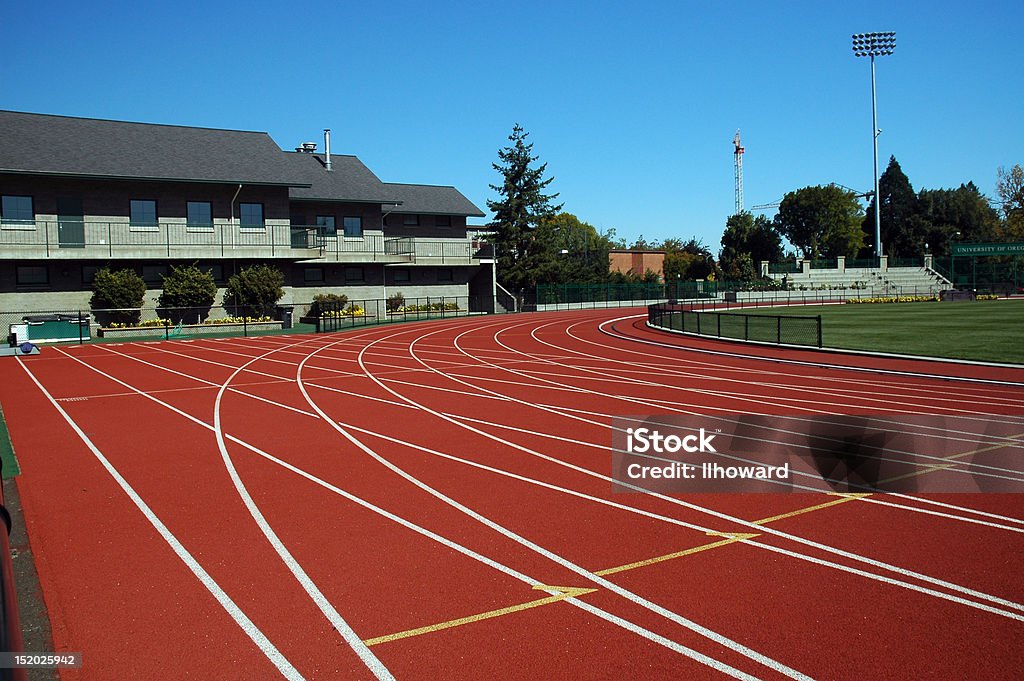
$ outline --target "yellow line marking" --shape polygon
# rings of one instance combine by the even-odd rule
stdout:
[[[597,591],[597,589],[589,588],[551,586],[543,585],[534,585],[532,589],[546,591],[556,591],[560,593],[540,599],[520,604],[418,628],[379,637],[363,640],[367,646],[372,646],[401,639],[451,628],[546,605]]]
[[[723,540],[697,546],[692,548],[623,565],[598,571],[593,574],[600,576],[605,576],[685,556],[734,543],[759,536],[758,534],[709,532],[708,535],[728,537]]]
[[[598,591],[592,588],[534,585],[532,589],[544,591],[558,591],[559,593],[543,598],[478,614],[392,634],[364,640],[367,647],[455,627],[547,605]],[[754,533],[708,531],[708,536],[721,536],[721,540],[679,551],[594,572],[599,576],[607,576],[690,555],[755,538],[761,535]],[[828,494],[839,498],[830,501],[753,521],[753,525],[763,525],[871,496],[873,493],[839,493],[833,492]],[[956,463],[938,464],[914,463],[927,469],[883,481],[887,482],[913,476],[950,468]],[[942,458],[947,461],[1007,447],[1011,443],[1002,443]],[[1023,434],[1007,436],[1008,440],[1024,438]]]
[[[910,465],[915,465],[923,467],[924,469],[879,481],[879,484],[887,483],[951,468],[956,465],[955,460],[965,457],[987,452],[998,450],[1019,445],[1016,441],[1024,436],[1024,433],[1005,436],[1008,440],[1013,440],[1016,442],[1011,443],[1007,442],[995,444],[969,451],[942,457],[941,460],[946,461],[954,461],[954,463],[944,464],[933,464],[914,462],[906,462]]]
[[[838,499],[785,513],[754,521],[751,523],[757,525],[764,525],[775,521],[792,517],[840,504],[853,500],[862,498],[871,495],[867,493],[859,493],[857,494],[844,494]]]

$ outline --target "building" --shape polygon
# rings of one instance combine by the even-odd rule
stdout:
[[[658,275],[659,279],[664,280],[664,262],[666,251],[660,250],[613,249],[609,253],[609,271],[642,277],[649,271]]]
[[[467,218],[485,215],[454,187],[384,183],[355,156],[330,154],[328,130],[325,153],[317,153],[315,143],[304,143],[294,151],[283,151],[267,133],[126,122],[0,111],[0,310],[87,309],[93,276],[103,266],[135,268],[148,284],[147,305],[154,304],[163,278],[172,264],[193,264],[210,271],[220,286],[238,269],[256,263],[273,264],[285,273],[285,303],[304,303],[320,292],[344,293],[352,300],[379,299],[400,291],[406,298],[458,296],[476,311],[494,311],[495,270],[491,247],[467,234]]]

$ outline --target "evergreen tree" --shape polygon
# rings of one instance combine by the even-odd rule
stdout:
[[[924,225],[918,218],[919,214],[918,199],[908,178],[902,170],[895,157],[891,156],[887,167],[879,179],[882,254],[872,253],[875,240],[875,197],[870,203],[863,223],[865,250],[861,252],[866,256],[887,254],[891,256],[909,257],[919,255],[922,251],[925,236],[922,232]]]
[[[496,215],[489,225],[494,232],[494,240],[497,252],[498,276],[502,283],[513,290],[532,289],[537,283],[536,267],[543,256],[542,246],[535,237],[535,232],[541,220],[556,215],[562,206],[551,203],[559,194],[544,194],[545,190],[554,178],[543,178],[548,164],[532,165],[540,158],[532,154],[533,144],[527,142],[528,133],[517,122],[509,138],[511,144],[498,151],[500,162],[491,165],[503,177],[502,185],[490,185],[501,197],[497,200],[487,200],[488,208]]]

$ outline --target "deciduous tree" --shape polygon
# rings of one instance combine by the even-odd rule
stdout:
[[[861,230],[863,211],[854,193],[834,185],[806,187],[789,193],[784,197],[774,222],[777,231],[802,252],[804,257],[813,259],[855,255],[864,242],[864,236]]]

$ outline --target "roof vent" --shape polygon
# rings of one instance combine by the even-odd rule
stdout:
[[[307,153],[311,154],[316,152],[317,144],[316,142],[303,142],[300,146],[295,149],[296,152]]]

